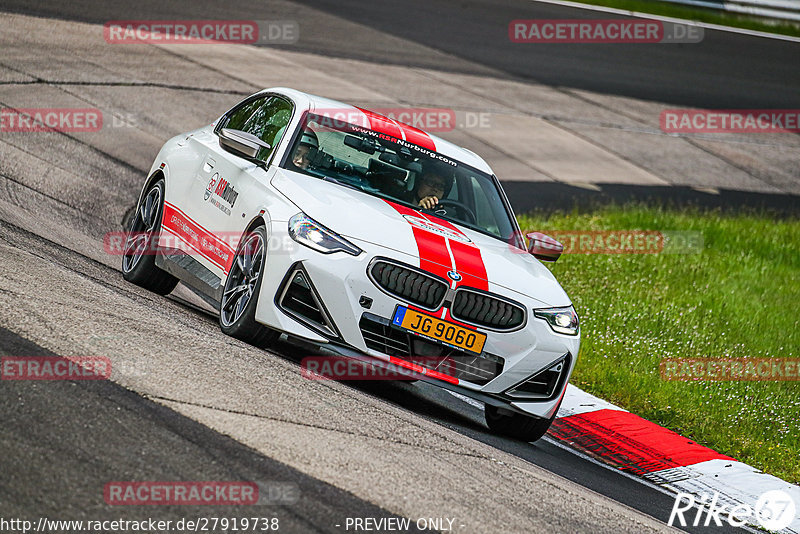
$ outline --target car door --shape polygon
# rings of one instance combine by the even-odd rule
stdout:
[[[199,226],[209,234],[200,252],[200,262],[222,280],[226,276],[231,264],[238,240],[259,200],[267,191],[268,178],[271,172],[270,163],[292,117],[293,105],[288,99],[275,95],[266,95],[251,98],[243,102],[222,117],[215,131],[224,128],[242,131],[256,136],[270,147],[260,149],[255,158],[247,158],[234,154],[221,146],[217,134],[210,132],[193,138],[203,160],[190,193],[194,200],[185,204],[193,211],[188,214]]]

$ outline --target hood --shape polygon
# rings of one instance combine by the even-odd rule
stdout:
[[[554,307],[571,305],[570,300],[549,270],[529,254],[496,239],[451,222],[367,194],[332,182],[279,168],[272,180],[272,185],[286,196],[310,217],[356,244],[360,241],[384,247],[415,258],[417,266],[445,279],[461,278],[453,286],[465,285],[503,294],[513,298],[508,292],[516,293],[538,301],[537,307]],[[498,291],[494,286],[499,286],[506,291]]]

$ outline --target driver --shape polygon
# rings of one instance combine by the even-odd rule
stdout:
[[[412,202],[425,209],[432,210],[438,205],[439,201],[449,193],[453,183],[453,179],[445,176],[434,170],[427,170],[417,179],[417,183],[413,192],[414,197]]]
[[[296,166],[304,170],[310,166],[312,157],[315,154],[319,147],[318,139],[315,133],[310,130],[304,130],[292,157],[292,163]]]

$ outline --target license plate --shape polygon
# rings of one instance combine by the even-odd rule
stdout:
[[[486,341],[486,334],[467,329],[451,323],[398,305],[393,318],[392,324],[415,333],[473,353],[480,354]]]

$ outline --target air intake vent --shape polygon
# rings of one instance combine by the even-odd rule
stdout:
[[[456,293],[451,313],[454,318],[465,322],[497,330],[513,330],[524,324],[526,315],[524,307],[517,303],[490,295],[465,288],[459,288]]]
[[[522,383],[513,388],[506,393],[508,396],[516,398],[529,398],[544,399],[552,397],[555,393],[569,365],[568,359],[565,355],[561,360],[542,371],[534,375]]]
[[[284,283],[284,288],[278,301],[279,307],[290,315],[316,330],[320,331],[330,337],[338,337],[334,324],[327,313],[308,276],[301,266],[295,265]]]
[[[373,263],[368,272],[372,281],[384,291],[397,298],[430,310],[437,310],[441,305],[449,286],[447,282],[443,280],[410,267],[404,266],[396,263],[380,260]]]

